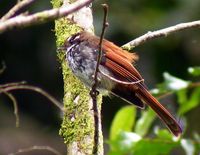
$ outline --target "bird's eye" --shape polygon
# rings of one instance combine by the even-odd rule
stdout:
[[[78,33],[74,35],[73,35],[66,40],[71,44],[73,44],[79,42],[80,36],[80,34]]]

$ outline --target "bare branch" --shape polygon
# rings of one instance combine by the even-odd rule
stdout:
[[[0,69],[0,74],[1,74],[5,71],[6,67],[5,63],[6,62],[2,61],[2,67]]]
[[[19,128],[19,122],[20,122],[18,110],[17,100],[15,98],[12,94],[1,89],[0,90],[0,94],[2,92],[3,93],[12,101],[14,109],[14,114],[16,119],[15,123],[17,128],[18,126]]]
[[[122,46],[122,48],[129,50],[131,50],[137,46],[141,45],[142,44],[147,42],[147,41],[155,39],[161,37],[165,37],[176,32],[177,32],[188,29],[193,28],[200,28],[200,20],[196,21],[185,23],[178,24],[174,26],[173,26],[163,29],[151,32],[150,30],[148,33],[147,33],[137,38]]]
[[[9,155],[15,155],[22,154],[36,150],[41,150],[39,151],[44,150],[54,153],[56,155],[60,155],[62,154],[53,148],[49,146],[32,146],[32,147],[21,149],[20,148],[17,152],[8,154]]]
[[[100,37],[99,48],[99,54],[97,60],[97,62],[94,74],[94,83],[93,87],[96,87],[98,82],[97,75],[99,70],[99,66],[101,61],[102,55],[102,44],[105,32],[106,27],[108,26],[107,17],[108,5],[106,4],[102,4],[102,5],[104,9],[104,16],[103,25],[102,32]]]
[[[25,7],[35,1],[33,0],[22,0],[24,1],[19,1],[16,5],[7,12],[0,20],[2,22],[10,18],[16,14],[16,12]]]
[[[44,96],[57,106],[61,111],[64,111],[64,109],[60,102],[55,99],[55,98],[50,95],[45,91],[38,87],[27,85],[10,85],[12,86],[5,87],[1,89],[0,88],[0,93],[4,92],[8,92],[13,90],[17,90],[21,89],[26,90],[31,90],[36,92]]]
[[[59,101],[58,101],[53,97],[43,90],[41,88],[33,86],[27,85],[23,85],[26,83],[23,81],[21,82],[10,83],[6,84],[0,85],[0,94],[2,94],[2,93],[6,95],[12,102],[14,107],[14,113],[16,120],[16,127],[19,127],[19,121],[20,121],[19,117],[18,110],[17,100],[15,98],[9,91],[21,89],[30,90],[34,91],[38,93],[39,93],[44,96],[48,99],[62,111],[66,110],[64,108]]]
[[[175,91],[170,90],[161,94],[156,95],[156,98],[159,99],[165,98],[170,95],[174,94]],[[192,88],[200,87],[200,82],[193,82],[189,84],[186,88],[187,89],[194,89]],[[153,92],[153,91],[152,90],[152,92]]]
[[[97,62],[94,74],[94,83],[90,92],[91,97],[92,99],[94,114],[94,126],[95,124],[94,133],[94,139],[93,154],[98,154],[99,137],[99,113],[97,103],[97,97],[98,93],[97,91],[98,81],[98,77],[97,77],[99,70],[99,66],[101,61],[102,55],[102,44],[105,32],[106,27],[108,27],[107,17],[108,11],[108,5],[106,4],[102,4],[102,6],[104,10],[104,15],[102,31],[99,44],[99,53],[97,58]]]
[[[0,33],[1,33],[10,29],[15,28],[30,26],[31,25],[44,23],[50,21],[63,17],[72,13],[84,7],[85,6],[89,5],[93,0],[80,0],[76,2],[72,4],[71,4],[67,7],[56,8],[49,10],[44,11],[27,16],[21,15],[11,18],[3,22],[0,22]]]
[[[21,85],[26,84],[26,81],[22,81],[20,82],[15,82],[3,84],[0,85],[0,91],[1,93],[1,89],[8,87]]]

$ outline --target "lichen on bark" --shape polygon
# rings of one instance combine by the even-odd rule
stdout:
[[[67,153],[70,155],[81,154],[79,155],[92,154],[93,143],[94,137],[94,122],[92,105],[91,100],[88,89],[74,76],[69,68],[65,59],[65,53],[61,51],[62,52],[58,52],[58,57],[60,61],[62,69],[63,78],[64,84],[64,98],[63,100],[65,109],[66,109],[63,117],[63,121],[59,133],[64,139],[64,143],[66,143],[67,147]],[[57,48],[63,45],[67,38],[73,34],[77,33],[83,29],[81,27],[70,21],[65,17],[55,21],[55,31]],[[64,0],[52,0],[51,2],[54,8],[59,7],[63,4]],[[98,107],[101,107],[101,96],[98,101],[99,105]],[[102,135],[100,136],[102,145],[103,145],[102,140]],[[101,146],[101,153],[104,147]],[[100,125],[100,130],[102,129]],[[100,131],[99,133],[102,134]]]

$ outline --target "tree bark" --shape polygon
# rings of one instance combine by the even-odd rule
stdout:
[[[64,86],[64,97],[63,101],[66,111],[63,116],[63,120],[59,134],[64,138],[64,143],[66,143],[67,149],[67,155],[91,155],[93,150],[94,144],[94,133],[95,127],[94,120],[93,105],[89,94],[89,90],[75,77],[73,75],[71,71],[68,67],[67,63],[65,59],[65,52],[59,52],[58,57],[61,63],[63,76]],[[93,32],[93,21],[92,12],[90,6],[87,6],[73,14],[69,16],[55,21],[55,31],[57,47],[61,46],[69,36],[83,30],[83,29],[88,31]],[[100,96],[98,97],[99,125],[99,137],[98,150],[97,155],[103,155],[103,139],[101,127],[101,118],[100,114],[102,97]],[[57,7],[69,5],[70,0],[52,0],[53,7]],[[73,20],[73,22],[70,21]]]

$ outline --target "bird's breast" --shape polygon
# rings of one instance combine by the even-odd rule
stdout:
[[[80,43],[78,44],[69,46],[67,49],[67,52],[66,57],[68,64],[72,71],[75,75],[77,77],[88,87],[90,87],[93,85],[94,81],[94,73],[96,68],[98,52],[98,49],[93,48],[89,46],[85,43]],[[98,86],[98,90],[101,91],[106,92],[104,91],[110,90],[114,87],[115,83],[108,78],[103,75],[99,72],[98,73],[98,82],[99,80]],[[108,75],[112,76],[110,71],[102,65],[100,65],[98,69]]]

